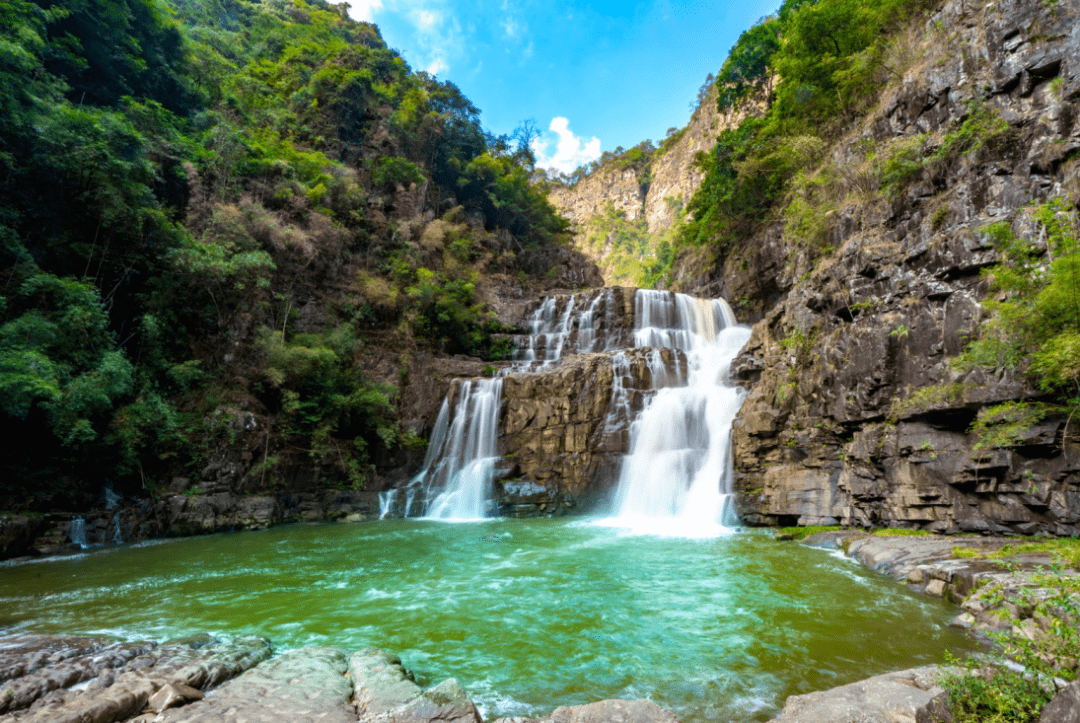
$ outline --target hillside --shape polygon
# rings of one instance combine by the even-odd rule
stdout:
[[[1080,534],[1080,473],[1076,448],[1078,293],[1077,100],[1080,96],[1080,39],[1075,6],[1018,0],[989,8],[956,3],[892,2],[873,10],[839,0],[821,1],[809,11],[782,13],[744,36],[743,49],[755,47],[764,31],[785,39],[755,77],[763,84],[774,69],[782,78],[767,109],[723,134],[709,161],[707,177],[689,207],[693,218],[682,230],[671,279],[677,288],[730,299],[741,318],[758,322],[733,371],[749,390],[732,432],[742,519],[754,523],[907,527],[939,532]],[[846,35],[845,56],[822,56],[814,44],[821,26],[862,27],[878,22],[889,34]]]
[[[532,152],[481,127],[478,109],[452,84],[412,70],[382,39],[376,26],[349,20],[341,7],[322,2],[221,0],[54,3],[17,0],[0,8],[4,53],[0,60],[0,232],[4,274],[0,294],[0,416],[9,433],[0,456],[0,510],[83,510],[116,495],[150,499],[166,491],[223,496],[221,506],[254,492],[377,490],[382,475],[420,454],[433,411],[403,392],[412,372],[429,378],[425,363],[455,355],[495,361],[509,355],[504,324],[535,290],[600,284],[595,268],[568,248],[564,222],[530,183]]]

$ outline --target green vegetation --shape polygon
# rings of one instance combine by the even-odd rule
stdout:
[[[1039,720],[1041,710],[1061,687],[1077,677],[1076,652],[1080,647],[1080,631],[1075,624],[1080,607],[1069,581],[1057,568],[1051,568],[1051,575],[1044,577],[1051,594],[1042,601],[1024,589],[1010,599],[1000,590],[980,594],[981,598],[992,606],[1000,606],[996,612],[1011,625],[1007,632],[989,633],[991,637],[1000,647],[986,659],[950,660],[956,667],[939,675],[939,682],[948,694],[948,705],[957,723],[1034,723]],[[1035,619],[1021,622],[1013,611],[1025,608],[1035,610]],[[1007,661],[1022,666],[1022,673],[1006,667]]]
[[[833,179],[813,175],[828,141],[837,138],[846,126],[870,108],[878,92],[895,72],[886,62],[895,32],[931,6],[924,0],[893,0],[870,4],[849,0],[787,0],[775,17],[768,18],[744,33],[729,56],[717,79],[721,109],[754,99],[765,103],[764,113],[749,116],[736,128],[723,131],[713,152],[699,155],[698,164],[707,176],[688,207],[692,220],[683,227],[680,245],[727,245],[772,213],[786,215],[792,233],[814,246],[824,245],[824,215],[832,207],[811,190],[832,185]]]
[[[174,473],[197,478],[211,444],[239,432],[214,420],[218,409],[252,409],[271,418],[289,453],[263,455],[261,471],[311,456],[348,484],[360,485],[372,458],[414,442],[397,427],[395,390],[366,377],[362,362],[366,328],[398,329],[409,344],[499,358],[509,351],[475,293],[475,275],[493,261],[489,240],[504,229],[523,251],[563,241],[567,227],[529,180],[535,161],[524,137],[492,136],[479,124],[479,110],[452,84],[415,72],[384,43],[374,25],[349,21],[343,8],[318,0],[73,0],[11,0],[0,5],[0,281],[0,422],[13,431],[0,454],[0,496],[16,507],[110,477],[125,494]],[[388,222],[399,196],[422,191],[428,204],[452,199],[458,215],[432,243],[412,221]],[[297,307],[318,296],[326,317],[301,322]],[[353,286],[330,281],[349,267],[357,270]]]
[[[649,234],[644,215],[632,221],[628,219],[625,212],[615,208],[609,200],[602,215],[590,219],[585,230],[585,247],[594,253],[603,252],[602,270],[606,283],[614,285],[626,284],[644,288],[654,288],[672,261],[673,232],[669,230],[660,234]],[[681,207],[677,210],[678,218],[682,216]]]
[[[1000,253],[1001,262],[987,271],[993,296],[983,304],[992,315],[954,364],[961,369],[980,367],[1026,371],[1050,401],[1010,402],[982,410],[971,430],[979,436],[978,449],[1016,445],[1031,426],[1054,414],[1074,417],[1080,409],[1080,230],[1076,210],[1057,198],[1028,210],[1040,236],[1018,236],[1009,222],[996,223],[984,230]]]
[[[954,557],[984,557],[988,559],[1001,559],[1005,560],[1016,555],[1027,554],[1046,555],[1050,556],[1055,564],[1080,571],[1080,539],[1074,538],[1055,538],[1049,539],[1019,543],[1009,543],[997,550],[985,553],[967,548],[953,548]]]
[[[887,421],[894,424],[903,419],[930,411],[937,407],[956,404],[962,401],[965,394],[971,390],[971,386],[963,383],[951,383],[926,386],[916,390],[904,398],[896,397],[892,401]]]
[[[934,534],[928,531],[916,529],[886,528],[872,531],[875,536],[884,537],[898,537],[921,536],[928,536]]]
[[[838,531],[842,529],[840,526],[808,526],[804,527],[790,527],[780,528],[774,535],[777,540],[789,540],[800,541],[813,534],[821,532]]]

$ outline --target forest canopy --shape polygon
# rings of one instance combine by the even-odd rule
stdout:
[[[197,472],[216,431],[208,426],[208,411],[242,388],[284,421],[297,447],[340,459],[358,484],[373,449],[390,450],[408,440],[394,418],[394,389],[369,381],[357,364],[356,320],[363,309],[337,311],[348,336],[288,334],[292,288],[280,261],[327,249],[370,257],[376,270],[404,288],[417,282],[417,262],[402,257],[395,229],[369,211],[369,199],[414,187],[482,217],[488,229],[505,228],[527,246],[559,242],[567,226],[530,182],[532,156],[482,128],[478,109],[452,84],[412,70],[370,24],[351,21],[342,6],[315,0],[9,0],[0,5],[0,333],[0,419],[14,434],[0,454],[0,494],[12,499],[60,490],[77,470],[139,484],[168,471]],[[496,329],[476,301],[464,269],[429,283],[428,302],[413,300],[399,311],[421,343],[444,344],[460,339],[465,351],[484,354]],[[217,346],[249,315],[268,330],[249,348],[242,379],[223,373]],[[292,372],[279,374],[282,360],[291,360]]]

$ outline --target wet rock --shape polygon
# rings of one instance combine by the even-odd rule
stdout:
[[[0,638],[0,685],[6,694],[0,696],[0,713],[16,711],[27,708],[51,692],[96,679],[107,680],[112,678],[110,671],[122,669],[129,661],[154,649],[156,644],[148,642],[117,643],[108,639],[29,635]]]
[[[249,723],[278,723],[283,720],[292,723],[355,723],[356,716],[351,704],[352,684],[346,675],[347,665],[345,654],[336,648],[313,647],[288,652],[250,670],[214,691],[203,700],[167,710],[156,719],[160,723],[224,723],[230,721]]]
[[[557,708],[549,716],[539,719],[539,723],[678,723],[678,717],[650,701],[642,700],[626,700],[612,699],[584,705]]]
[[[788,697],[780,716],[773,719],[772,723],[893,723],[897,721],[914,719],[918,709],[928,703],[943,690],[935,683],[936,667],[926,667],[886,674],[829,690]]]
[[[232,678],[268,658],[271,652],[270,643],[263,638],[245,638],[224,642],[201,635],[156,646],[149,644],[125,644],[102,650],[94,655],[118,654],[119,658],[113,661],[127,663],[121,667],[100,669],[97,683],[80,690],[53,689],[48,694],[40,695],[46,688],[39,685],[38,696],[27,709],[13,713],[13,720],[29,723],[112,723],[125,720],[141,712],[153,696],[171,685],[183,696],[195,697],[193,693],[184,693],[189,688],[210,688]],[[38,678],[70,685],[77,681],[67,682],[70,669],[81,660],[77,655],[43,668]],[[132,650],[133,655],[113,653]]]
[[[676,350],[631,349],[619,354],[595,353],[571,356],[549,370],[510,374],[503,379],[504,398],[498,446],[513,466],[513,477],[502,484],[503,503],[512,514],[518,505],[531,505],[547,515],[566,509],[567,502],[606,499],[614,486],[619,459],[629,450],[629,424],[652,392],[654,370],[686,369],[685,357]],[[517,499],[522,491],[534,499]]]
[[[44,526],[44,521],[39,517],[23,515],[0,515],[0,560],[23,555],[29,551],[39,531]]]

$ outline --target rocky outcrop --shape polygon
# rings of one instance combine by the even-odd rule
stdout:
[[[400,658],[373,647],[352,654],[348,664],[348,676],[354,684],[353,701],[361,723],[429,723],[435,721],[443,723],[481,723],[480,714],[465,691],[455,679],[451,678],[425,691],[416,684],[411,673],[401,666]]]
[[[1053,631],[1069,616],[1060,609],[1062,591],[1072,587],[1080,576],[1076,569],[1060,569],[1055,574],[1061,576],[1059,581],[1050,574],[1055,562],[1049,553],[1017,553],[1004,549],[1008,543],[1001,538],[924,536],[880,536],[852,530],[817,532],[804,540],[802,544],[829,549],[838,548],[868,567],[905,583],[914,591],[944,599],[960,607],[961,611],[950,625],[982,633]],[[1066,669],[1075,669],[1075,659],[1061,662]]]
[[[937,667],[931,666],[875,676],[858,682],[823,691],[788,697],[780,716],[772,719],[771,723],[914,723],[917,711],[943,691],[936,683]]]
[[[482,723],[480,713],[460,684],[452,678],[424,690],[396,656],[373,647],[349,655],[335,647],[310,647],[289,651],[271,659],[270,642],[257,637],[224,642],[202,635],[161,645],[149,642],[118,643],[101,638],[23,635],[0,637],[0,681],[6,694],[1,697],[3,721],[30,723],[282,723]],[[581,706],[561,707],[534,723],[678,723],[676,716],[648,701],[608,700]],[[528,723],[532,720],[517,718],[499,720]]]
[[[252,669],[218,689],[201,701],[166,711],[155,719],[159,723],[223,723],[233,721],[248,723],[270,723],[285,720],[301,723],[318,721],[322,723],[355,723],[356,717],[350,701],[353,686],[345,674],[347,666],[345,653],[335,648],[310,647],[287,652]]]
[[[633,168],[619,168],[618,164],[602,166],[572,187],[556,186],[549,192],[548,198],[563,216],[571,220],[581,231],[592,218],[603,215],[605,207],[610,204],[632,221],[644,216],[649,233],[658,233],[670,227],[677,217],[676,209],[690,200],[703,178],[702,172],[694,166],[696,153],[709,151],[715,144],[719,132],[738,123],[743,116],[732,112],[721,114],[717,106],[717,88],[709,81],[699,104],[686,127],[676,132],[675,140],[663,145],[649,164],[647,175],[643,177]]]
[[[71,638],[51,636],[20,636],[3,638],[3,655],[0,660],[0,684],[7,693],[4,704],[10,720],[25,723],[111,723],[128,720],[142,712],[153,699],[156,710],[202,697],[200,691],[217,686],[266,660],[272,654],[269,642],[261,638],[243,638],[225,642],[202,635],[161,645],[150,642],[117,643],[98,638]]]
[[[571,357],[550,370],[507,375],[503,383],[504,400],[498,448],[504,453],[500,499],[504,511],[512,515],[553,512],[585,502],[595,503],[607,498],[616,479],[619,459],[629,450],[629,426],[635,413],[641,410],[654,385],[653,370],[685,366],[685,356],[674,350],[633,349],[617,354],[585,354]]]
[[[592,246],[585,241],[590,220],[604,217],[607,207],[623,213],[628,221],[644,220],[644,227],[649,234],[656,236],[670,228],[703,180],[703,174],[695,165],[696,154],[710,151],[722,129],[737,125],[746,114],[743,110],[720,113],[717,106],[717,89],[710,79],[706,84],[699,104],[687,125],[661,144],[646,164],[626,165],[616,160],[604,164],[572,186],[554,185],[549,192],[548,198],[561,214],[574,223],[576,247],[610,274],[612,270],[606,260],[611,250],[612,238],[601,248]]]
[[[1037,232],[1024,204],[1076,192],[1076,164],[1068,160],[1080,146],[1075,100],[1080,96],[1080,26],[1077,7],[1016,0],[991,8],[950,0],[926,23],[922,60],[884,92],[878,109],[832,151],[829,163],[852,170],[864,163],[857,144],[888,149],[891,142],[926,132],[931,153],[979,107],[1003,120],[1008,128],[950,164],[929,167],[902,192],[865,194],[843,204],[827,218],[829,251],[824,257],[787,233],[783,224],[771,225],[725,256],[711,275],[702,276],[685,257],[679,279],[689,291],[741,301],[740,315],[761,318],[733,371],[750,391],[735,424],[733,439],[741,516],[752,524],[835,524],[912,527],[934,531],[1074,535],[1080,533],[1080,459],[1075,419],[1066,436],[1066,416],[1048,415],[1012,447],[973,451],[977,440],[967,431],[980,409],[999,402],[1037,397],[1038,393],[1017,373],[957,372],[950,364],[980,322],[986,286],[980,272],[997,259],[981,228],[994,221],[1011,220],[1016,233],[1037,242]]]

